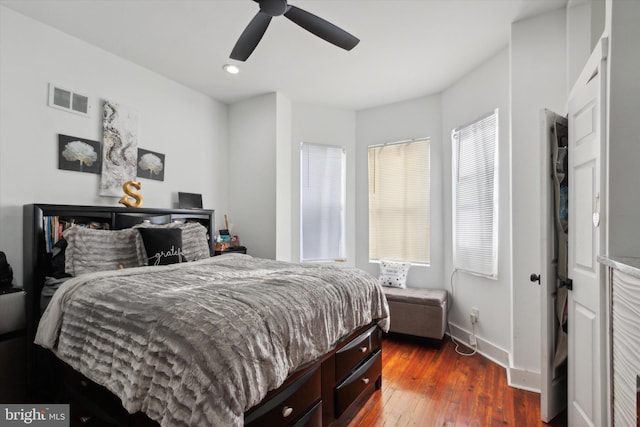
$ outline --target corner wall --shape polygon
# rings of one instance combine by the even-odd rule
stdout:
[[[278,195],[276,170],[277,150],[277,114],[278,94],[272,93],[233,104],[229,108],[229,175],[228,179],[229,197],[229,227],[232,234],[239,234],[241,244],[247,247],[247,252],[253,256],[270,259],[276,259],[276,222]],[[281,176],[283,186],[287,187],[286,176]]]
[[[233,232],[239,233],[242,244],[248,247],[248,253],[254,256],[291,262],[300,262],[300,142],[344,146],[347,154],[346,212],[347,230],[347,265],[355,265],[355,157],[354,153],[355,129],[355,112],[346,110],[291,102],[287,97],[279,93],[271,93],[235,103],[230,106],[230,125],[229,162],[232,168],[229,184],[229,196],[230,226]]]
[[[540,390],[539,376],[541,369],[541,290],[537,283],[532,283],[529,278],[532,273],[539,274],[548,260],[541,260],[541,241],[546,234],[541,229],[541,215],[539,202],[541,195],[541,181],[547,179],[541,169],[542,160],[540,156],[542,140],[540,119],[542,110],[546,108],[561,114],[565,114],[568,89],[566,85],[566,10],[561,9],[512,24],[510,49],[511,84],[510,88],[512,171],[512,201],[513,295],[511,303],[513,307],[511,381],[522,388]]]
[[[295,259],[293,254],[294,230],[292,226],[295,217],[294,202],[295,196],[294,185],[295,181],[292,175],[292,158],[294,154],[292,148],[292,102],[281,94],[277,94],[277,101],[276,112],[277,116],[276,133],[276,186],[278,190],[276,196],[276,260],[291,261]]]

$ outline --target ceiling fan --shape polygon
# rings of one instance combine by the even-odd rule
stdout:
[[[246,61],[261,40],[272,18],[283,15],[298,25],[321,38],[333,44],[346,50],[350,50],[358,44],[360,40],[354,36],[331,23],[311,13],[292,5],[288,5],[287,0],[252,0],[259,4],[260,9],[242,33],[235,45],[230,55],[231,59]]]

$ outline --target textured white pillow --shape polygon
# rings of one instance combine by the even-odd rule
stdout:
[[[398,262],[381,260],[380,265],[380,269],[379,282],[384,286],[402,288],[406,288],[406,281],[408,272],[410,268],[411,264],[407,262]]]
[[[114,270],[122,267],[126,268],[144,265],[145,258],[142,245],[139,241],[138,232],[132,229],[116,230],[106,230],[86,228],[75,226],[64,231],[63,235],[68,244],[65,253],[65,272],[74,276],[99,271]]]
[[[134,226],[134,228],[144,227],[145,228],[180,228],[182,231],[182,252],[186,261],[194,261],[211,257],[209,246],[209,242],[207,236],[207,228],[201,224],[196,222],[188,222],[186,223],[152,224],[148,223],[144,223]]]

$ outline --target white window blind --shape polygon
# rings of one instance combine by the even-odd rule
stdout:
[[[427,138],[416,140],[368,147],[369,168],[369,260],[392,260],[423,264],[430,263],[430,142]]]
[[[301,262],[331,261],[345,258],[345,154],[343,148],[325,145],[302,143],[301,148]]]
[[[468,125],[455,129],[452,133],[453,155],[453,248],[454,268],[486,277],[497,278],[498,254],[498,155],[497,147],[498,139],[498,109],[494,112]]]

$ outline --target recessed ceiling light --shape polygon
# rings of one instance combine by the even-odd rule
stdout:
[[[232,74],[238,74],[240,70],[239,69],[238,67],[232,64],[225,64],[223,67],[223,68],[227,73]]]

